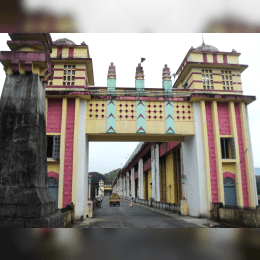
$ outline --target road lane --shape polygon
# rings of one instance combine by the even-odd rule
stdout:
[[[104,196],[101,208],[97,209],[92,219],[87,218],[82,223],[77,223],[72,227],[87,228],[199,228],[196,224],[189,223],[180,219],[174,217],[174,213],[170,216],[164,214],[153,210],[149,208],[140,206],[136,204],[133,204],[133,207],[129,207],[129,202],[121,199],[120,206],[109,206],[109,196]]]

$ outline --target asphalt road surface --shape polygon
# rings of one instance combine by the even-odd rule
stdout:
[[[104,196],[103,201],[101,207],[96,210],[92,219],[86,218],[83,222],[79,223],[75,223],[74,228],[138,228],[198,228],[197,224],[188,223],[185,221],[178,219],[174,217],[174,213],[170,216],[165,215],[146,207],[141,206],[133,203],[133,207],[129,207],[129,202],[121,199],[120,206],[109,206],[109,196]]]

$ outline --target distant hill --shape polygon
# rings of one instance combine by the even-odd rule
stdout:
[[[117,169],[116,169],[112,171],[111,171],[108,173],[104,174],[104,175],[106,178],[106,182],[110,182],[108,183],[114,182],[112,181],[116,178],[118,171],[119,173],[120,168],[119,168]]]

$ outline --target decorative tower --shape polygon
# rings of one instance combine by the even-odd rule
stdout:
[[[135,80],[136,78],[135,83],[135,87],[137,91],[144,91],[144,79],[143,66],[142,68],[141,64],[140,62],[136,68],[136,73]]]
[[[172,83],[171,76],[170,67],[169,69],[166,63],[163,69],[163,73],[162,77],[163,83],[162,81],[163,88],[165,92],[172,92]]]
[[[116,90],[116,74],[115,67],[113,62],[112,61],[109,67],[107,78],[107,91],[115,92]],[[116,95],[114,92],[114,94],[110,93],[114,96]]]

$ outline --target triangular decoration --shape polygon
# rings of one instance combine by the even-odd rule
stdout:
[[[108,133],[111,129],[114,133],[115,131],[111,125],[107,131]]]
[[[138,105],[137,105],[138,107],[141,103],[143,106],[145,105],[141,102],[143,101],[139,101]]]
[[[110,105],[112,103],[114,105],[115,105],[113,101],[114,100],[109,100],[111,101],[107,104]]]
[[[115,118],[113,114],[111,112],[110,114],[107,118],[107,119],[112,116],[114,118]]]
[[[141,117],[145,119],[143,115],[141,114],[140,114],[137,119],[139,119]]]
[[[168,103],[167,102],[166,106],[169,105],[173,106],[169,100]]]
[[[171,118],[174,120],[171,114],[169,114],[166,119]]]
[[[137,132],[141,131],[145,132],[146,131],[142,128],[144,127],[140,127],[137,131]]]
[[[172,131],[174,135],[176,133],[174,131],[170,126],[166,132],[167,133],[170,131]]]

